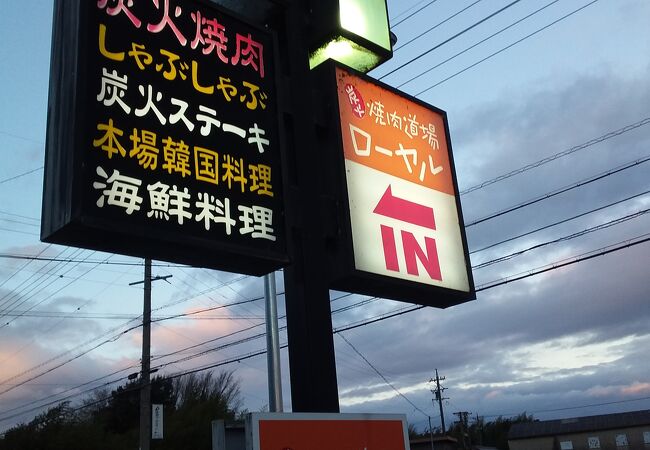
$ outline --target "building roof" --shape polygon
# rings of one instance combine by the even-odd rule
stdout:
[[[650,410],[644,410],[630,412],[591,416],[566,419],[513,424],[508,435],[509,440],[523,439],[553,435],[595,431],[636,426],[650,425]]]

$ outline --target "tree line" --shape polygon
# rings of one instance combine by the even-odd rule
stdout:
[[[507,418],[501,417],[488,421],[481,417],[474,418],[470,424],[467,416],[460,416],[460,420],[448,427],[446,434],[456,439],[458,444],[458,448],[462,450],[471,448],[475,445],[494,447],[500,450],[508,450],[507,436],[511,426],[516,423],[534,422],[534,416],[529,415],[524,412],[514,417]],[[421,433],[417,432],[416,428],[409,425],[409,436],[412,438],[425,438],[429,437],[428,431]],[[443,433],[440,427],[433,427],[433,433],[438,436]]]
[[[137,449],[139,445],[139,419],[140,385],[139,381],[131,381],[112,390],[106,388],[97,390],[74,406],[66,401],[50,408],[29,422],[16,425],[5,433],[4,439],[0,440],[0,450],[104,450]],[[151,404],[162,404],[164,408],[164,439],[152,441],[151,450],[193,449],[200,450],[211,450],[211,421],[218,419],[235,420],[243,416],[239,381],[230,370],[217,373],[211,372],[185,375],[177,378],[158,376],[151,380]]]

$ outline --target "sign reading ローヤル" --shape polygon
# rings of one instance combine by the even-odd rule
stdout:
[[[247,434],[252,438],[248,441],[247,450],[275,450],[279,449],[302,450],[306,449],[315,450],[347,449],[354,450],[410,450],[405,415],[373,414],[297,413],[254,413],[247,416]]]
[[[346,190],[354,268],[346,279],[354,281],[342,287],[361,286],[360,292],[435,306],[448,306],[474,297],[473,286],[451,152],[445,113],[347,69],[335,67]]]
[[[272,35],[249,25],[205,1],[170,0],[58,0],[55,5],[55,31],[49,108],[44,205],[43,239],[47,241],[255,274],[265,273],[286,263]]]

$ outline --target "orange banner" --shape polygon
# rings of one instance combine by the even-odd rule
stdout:
[[[405,446],[403,424],[400,420],[260,420],[259,425],[260,450],[331,450],[335,449],[346,450],[408,450]]]
[[[447,194],[455,195],[443,118],[441,114],[388,90],[349,73],[343,69],[336,68],[340,115],[345,158],[368,167]]]

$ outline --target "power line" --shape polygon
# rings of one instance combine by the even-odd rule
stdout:
[[[446,59],[438,63],[432,67],[418,74],[396,86],[398,89],[409,83],[421,77],[452,60],[474,48],[487,41],[533,16],[561,0],[553,0],[553,1],[505,27],[494,33]]]
[[[17,303],[22,304],[19,298],[21,296],[36,295],[55,282],[51,281],[48,285],[34,293],[42,285],[47,282],[47,276],[51,277],[64,265],[59,262],[54,263],[48,262],[42,267],[47,270],[45,273],[39,272],[34,273],[24,280],[15,288],[13,292],[9,292],[0,299],[2,310],[0,310],[0,315],[5,312],[9,311],[11,307],[15,307]],[[82,254],[84,250],[76,249],[71,254],[75,256]],[[66,248],[59,253],[59,256],[70,249]]]
[[[595,226],[548,241],[534,245],[488,261],[472,266],[472,269],[479,269],[512,259],[525,253],[533,250],[557,243],[570,240],[620,224],[640,217],[650,212],[650,209],[645,209]]]
[[[426,3],[426,4],[415,11],[407,15],[407,16],[391,25],[391,28],[399,25],[405,21],[412,17],[419,12],[423,10],[438,0],[430,0],[430,1]]]
[[[401,397],[411,405],[416,410],[428,418],[430,416],[427,414],[396,388],[367,358],[341,333],[338,333],[338,336],[351,347],[353,351],[365,361],[373,370],[376,374],[380,376],[383,381],[390,387]]]
[[[650,396],[642,397],[617,401],[605,402],[583,405],[549,409],[530,411],[531,414],[564,411],[576,409],[580,409],[601,406],[605,406],[633,402],[646,400],[650,400]],[[507,414],[496,414],[482,415],[482,417],[500,417],[517,416],[522,413],[509,413]]]
[[[43,145],[46,144],[42,141],[41,141],[29,138],[12,133],[0,130],[0,134],[14,138]]]
[[[588,148],[594,145],[618,136],[643,126],[650,124],[650,117],[646,117],[640,121],[623,127],[619,129],[612,131],[583,143],[526,165],[520,168],[506,173],[480,183],[464,190],[460,192],[461,196],[509,178],[546,164],[550,162],[584,149]]]
[[[608,247],[604,247],[587,254],[580,255],[568,260],[567,259],[543,267],[526,272],[522,275],[511,277],[502,278],[493,282],[477,287],[476,292],[484,291],[544,273],[591,259],[602,256],[642,244],[650,241],[650,237],[644,237],[650,235],[648,234],[627,241],[623,241]],[[411,307],[402,307],[392,312],[383,314],[373,318],[334,329],[334,333],[336,334],[396,317],[425,308],[422,304]]]
[[[79,385],[75,385],[63,391],[52,394],[38,400],[32,401],[22,405],[3,411],[4,414],[12,412],[35,404],[67,393],[98,382],[104,379],[125,371],[137,368],[141,364],[137,363],[122,369],[110,373],[101,377],[83,383]],[[63,397],[53,401],[53,402],[37,406],[36,408],[29,410],[20,412],[19,415],[22,415],[61,401],[68,398]],[[100,388],[104,386],[96,386],[81,393],[74,394],[71,398],[78,395]],[[122,377],[117,380],[113,380],[107,384],[112,384],[123,379]],[[0,418],[0,421],[9,420],[4,418]]]
[[[538,275],[598,257],[639,245],[650,241],[650,233],[605,247],[554,263],[526,272],[522,272],[516,275],[502,278],[488,284],[482,285],[476,288],[476,292],[483,291]]]
[[[4,222],[9,222],[7,223],[14,224],[23,225],[31,227],[39,227],[39,225],[37,224],[19,220],[15,219],[5,218],[0,217],[0,220]]]
[[[495,52],[473,64],[453,74],[431,86],[415,94],[416,97],[446,82],[455,77],[503,52],[516,45],[541,32],[562,21],[597,2],[599,0],[594,0],[589,3],[567,14],[545,26],[505,47]]]
[[[133,315],[123,314],[95,313],[86,313],[78,314],[68,312],[52,311],[25,311],[19,310],[4,316],[11,317],[48,318],[70,319],[117,320],[133,320],[137,317]],[[224,316],[180,317],[158,316],[152,317],[152,322],[160,322],[172,318],[178,320],[228,320],[232,321],[241,320],[263,320],[264,316],[241,316]]]
[[[4,380],[0,384],[4,384],[25,375],[58,359],[96,341],[109,334],[113,333],[117,330],[140,318],[139,318],[128,321],[124,324],[112,329],[100,336],[75,347],[31,368]],[[0,391],[0,396],[7,392],[16,388],[29,381],[32,381],[68,363],[73,361],[86,354],[108,343],[113,342],[123,335],[143,325],[138,324],[109,338],[88,350],[84,351],[63,363],[44,371],[20,384],[15,386],[8,390]],[[184,316],[189,316],[203,312],[210,311],[230,306],[235,306],[243,302],[237,302],[230,305],[222,305],[219,307],[210,308],[205,310],[196,311],[184,314]],[[181,315],[175,315],[157,320],[157,322],[178,318]],[[249,302],[264,299],[261,296],[259,299],[249,300]],[[157,310],[164,308],[164,306],[156,309]]]
[[[645,156],[644,158],[635,160],[612,169],[582,180],[572,184],[547,193],[535,198],[497,212],[471,222],[464,226],[470,227],[515,211],[553,197],[572,190],[592,183],[616,174],[625,170],[635,167],[644,163],[650,161],[650,156]]]
[[[3,231],[9,232],[26,235],[29,236],[39,236],[39,234],[37,233],[28,232],[26,231],[16,230],[9,228],[0,227],[0,230]]]
[[[394,52],[404,47],[437,28],[470,8],[482,1],[483,0],[475,0],[474,2],[457,12],[419,34],[401,45],[394,48]]]
[[[264,337],[267,333],[264,332],[246,337],[221,346],[210,348],[181,359],[166,363],[156,367],[161,368],[171,364],[175,364],[181,362],[185,362],[191,359],[206,355],[206,354],[244,343]],[[365,305],[367,301],[363,301],[331,311],[332,315],[349,310],[353,307],[359,307]],[[158,359],[180,353],[192,348],[196,348],[209,342],[213,342],[216,340],[210,340],[205,342],[158,357]],[[232,333],[228,336],[262,326],[265,323],[260,323],[239,331]],[[278,328],[278,330],[283,331],[287,329],[286,325]],[[278,318],[281,320],[286,318],[286,316],[282,316]],[[282,293],[277,295],[282,295]]]
[[[243,343],[251,341],[258,338],[263,337],[266,333],[259,333],[261,334],[251,336],[235,341],[216,348],[206,350],[188,357],[173,361],[162,364],[155,368],[161,368],[173,364],[186,361],[197,357],[202,356],[208,353],[216,351],[229,347]],[[170,356],[180,353],[189,349],[196,348],[209,342],[214,342],[214,341],[223,339],[257,327],[264,324],[259,324],[254,326],[234,332],[224,336],[199,344],[177,351],[156,357],[152,359],[159,359]],[[69,389],[72,390],[83,386],[100,380],[108,376],[105,376],[100,378],[84,384],[75,388]],[[122,335],[132,330],[133,329],[138,328],[142,325],[140,324],[136,326],[119,334],[118,338]],[[13,385],[12,389],[23,385],[30,381],[38,377],[33,378],[20,384]],[[349,294],[346,294],[332,300],[332,302],[337,300],[341,298],[349,296]],[[10,381],[24,374],[20,374],[12,378],[4,381]],[[95,349],[104,344],[102,343],[92,349],[88,350],[86,353]],[[333,313],[339,312],[341,310],[347,309],[347,307],[339,310],[334,310]],[[136,366],[131,366],[125,369],[119,371],[127,370],[130,368]],[[28,406],[34,402],[21,406],[22,407]],[[41,366],[51,361],[51,360],[42,364]],[[77,355],[76,359],[77,358],[83,355]],[[114,341],[116,339],[115,337],[111,339]],[[281,328],[282,329],[286,329],[286,326]],[[360,305],[364,302],[360,302],[359,306]],[[0,383],[0,384],[7,384],[5,383]],[[61,402],[61,399],[57,400]],[[97,340],[96,338],[92,341]],[[65,362],[61,365],[66,364]],[[45,406],[44,404],[40,407]],[[113,374],[109,374],[109,376]],[[54,370],[55,368],[51,369]],[[1,420],[5,419],[0,419]]]
[[[0,288],[6,284],[6,283],[12,279],[19,273],[32,263],[35,260],[31,259],[30,259],[13,273],[6,279],[1,283],[0,284]],[[46,251],[50,248],[52,244],[48,244],[38,253],[37,257],[39,257]]]
[[[608,208],[645,195],[650,194],[650,189],[643,192],[608,204],[607,204],[573,216],[569,218],[546,225],[532,230],[497,242],[489,245],[469,252],[471,255],[497,246],[535,233],[565,223]]]
[[[524,275],[514,278],[502,279],[491,284],[481,286],[476,289],[476,292],[488,290],[496,287],[563,267],[574,264],[628,248],[650,241],[650,237],[644,235],[637,238],[619,243],[612,246],[602,248],[595,251],[590,254],[584,254],[561,263],[556,263],[545,268],[535,271],[531,271]],[[418,306],[401,308],[391,313],[383,314],[374,318],[368,319],[360,323],[352,324],[334,329],[332,333],[337,334],[391,318],[403,315],[426,307],[418,304]],[[237,362],[257,356],[265,354],[267,350],[261,350],[214,364],[194,369],[174,375],[173,377],[181,376],[184,374],[194,373],[234,362]],[[42,405],[29,411],[23,412],[13,416],[0,418],[1,422],[41,408],[49,405]],[[48,404],[53,404],[64,399],[60,399]],[[286,343],[280,348],[286,348]],[[71,398],[80,394],[76,394],[70,397]],[[110,383],[110,384],[122,380],[122,379]]]
[[[394,17],[390,18],[391,21],[396,20],[401,17],[405,15],[410,11],[416,8],[420,5],[426,2],[428,0],[420,0],[413,5],[408,7],[401,12],[396,14],[395,15]]]
[[[382,81],[383,79],[408,65],[432,52],[462,35],[511,7],[520,2],[522,0],[514,0],[514,1],[468,27],[442,42],[438,44],[417,56],[400,65],[387,73],[378,78]]]
[[[40,222],[40,219],[28,216],[22,215],[17,214],[6,211],[0,210],[0,214],[2,214],[20,218],[34,221],[39,222]]]
[[[70,281],[65,285],[43,299],[36,303],[26,310],[28,312],[50,299],[87,275],[92,271],[100,265],[97,264],[75,278]],[[12,322],[21,317],[22,316],[18,316],[13,318],[8,322],[0,326],[0,330],[1,329],[11,324]],[[13,305],[14,311],[17,306],[24,304],[30,299],[25,299],[24,301],[19,303],[19,305]],[[0,318],[10,311],[7,307],[0,315]],[[73,265],[64,275],[69,273],[77,267]],[[53,280],[49,285],[42,288],[39,293],[46,288],[54,283],[57,280]],[[88,257],[92,256],[95,252],[92,252]],[[110,255],[107,259],[111,257]]]
[[[33,173],[41,170],[45,167],[42,166],[37,168],[36,168],[14,176],[1,180],[0,179],[0,184],[4,184],[5,183],[22,177]]]
[[[557,265],[547,269],[533,273],[529,273],[525,276],[506,280],[492,285],[482,287],[477,289],[477,292],[483,290],[484,290],[531,276],[571,264],[574,264],[583,260],[588,259],[615,251],[645,242],[645,240],[639,242],[629,243],[623,246],[606,251],[584,258],[577,259],[571,262],[560,265]],[[384,315],[369,321],[365,321],[362,323],[335,330],[335,333],[339,333],[354,328],[383,320],[410,312],[416,309],[420,309],[422,307],[416,307],[415,309],[411,308],[404,309],[396,313]],[[346,310],[350,307],[345,307],[340,310]],[[367,302],[369,300],[365,300],[359,304]],[[32,381],[34,378],[27,381]],[[129,332],[128,330],[123,333]],[[246,340],[250,340],[248,337]],[[75,359],[79,357],[79,354]]]
[[[29,378],[18,384],[11,386],[0,391],[0,396],[1,396],[29,382],[48,374],[61,367],[74,361],[96,349],[110,342],[114,342],[120,337],[125,334],[140,327],[142,325],[136,325],[122,332],[118,337],[105,340],[91,348],[70,358],[63,362]],[[25,374],[23,373],[2,381],[3,384]]]
[[[88,264],[118,265],[123,266],[143,266],[143,262],[111,261],[105,262],[98,260],[81,260],[58,258],[41,257],[29,255],[12,254],[4,253],[0,253],[0,258],[11,259],[40,261],[51,262],[77,263]],[[171,268],[190,268],[192,267],[180,264],[162,263],[155,264],[152,264],[152,267]]]

